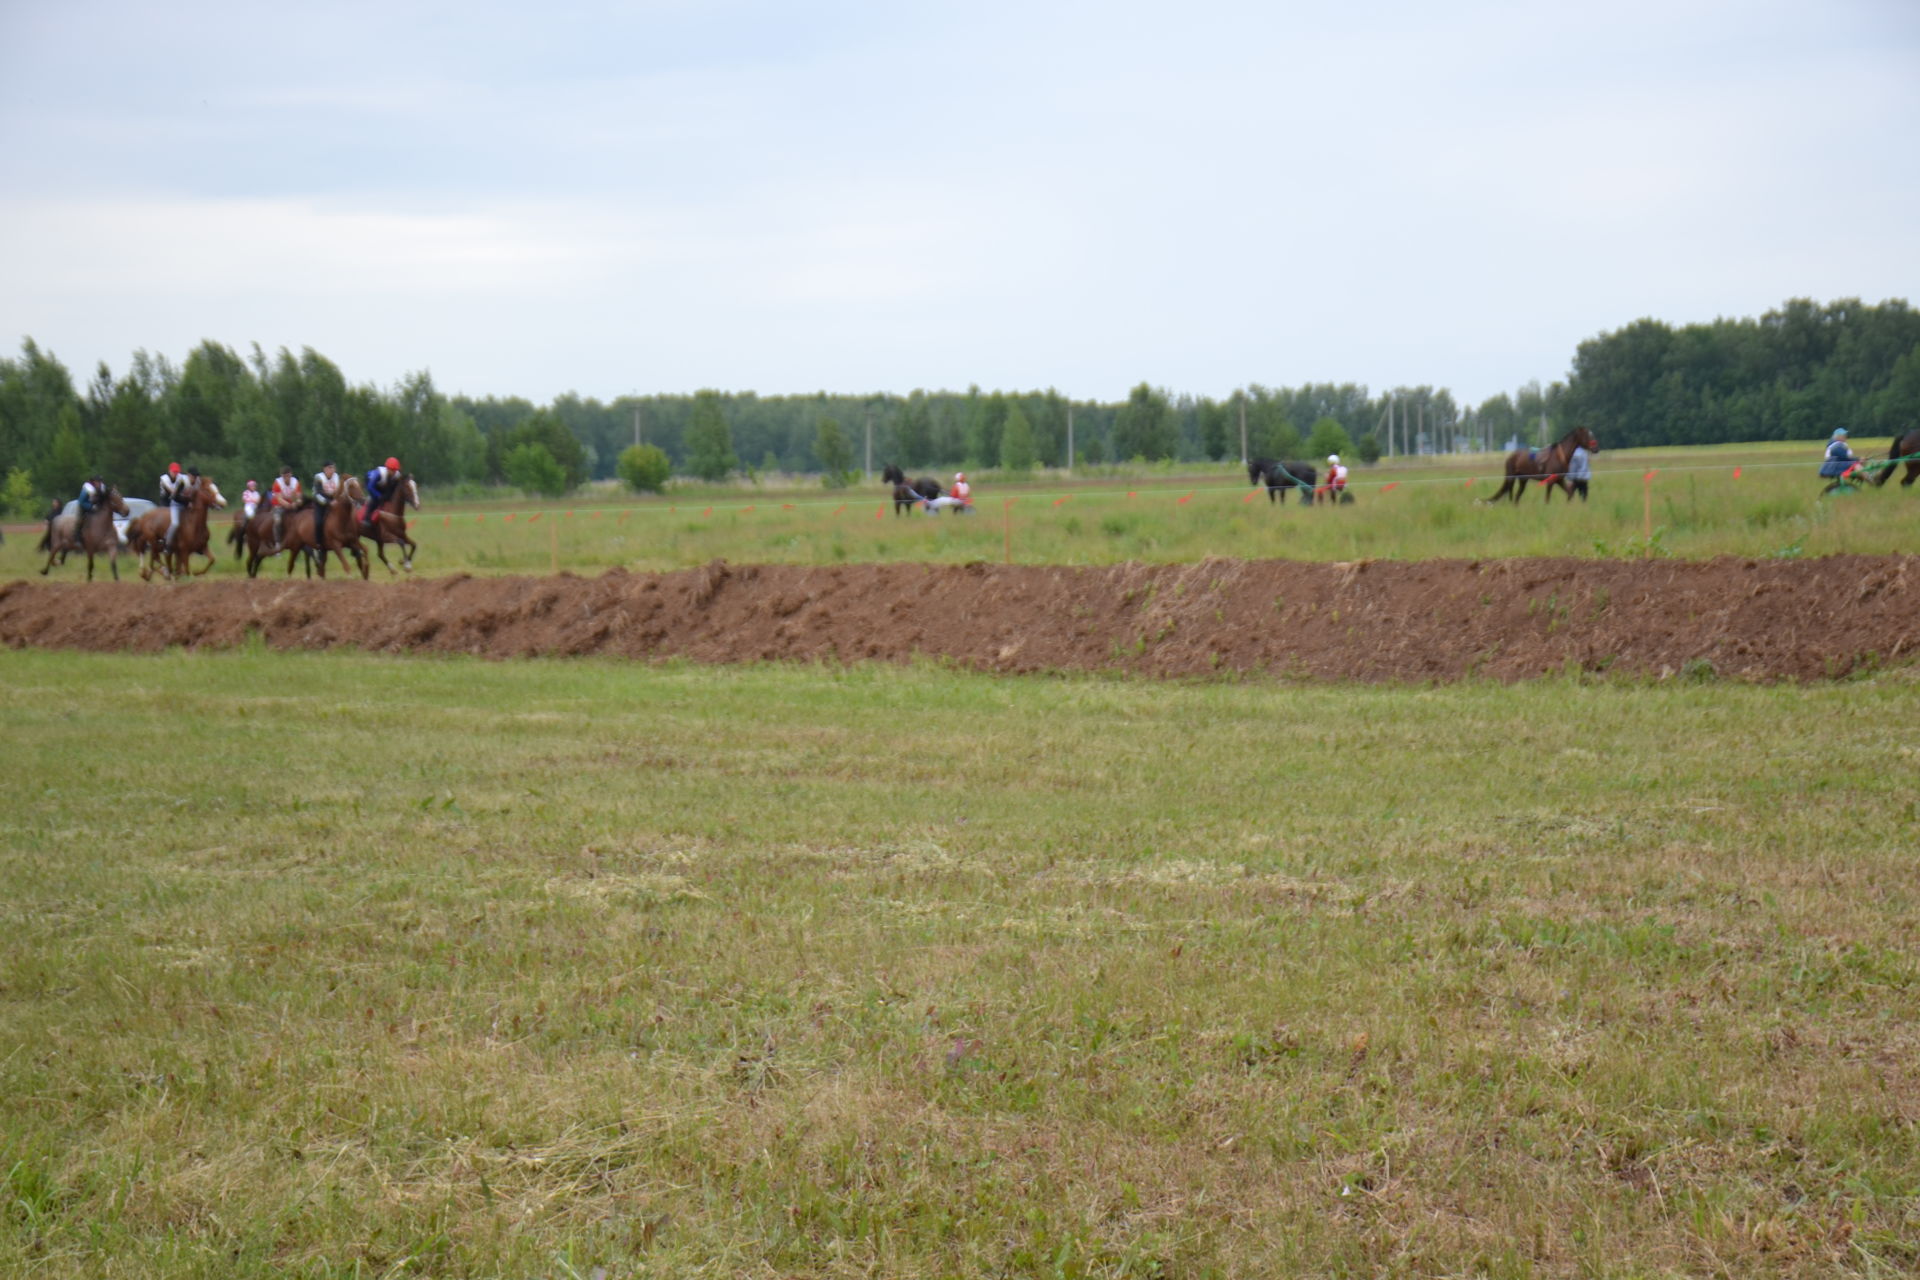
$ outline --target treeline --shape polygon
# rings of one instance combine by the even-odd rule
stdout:
[[[1920,422],[1920,315],[1898,298],[1873,307],[1849,298],[1826,306],[1799,298],[1757,319],[1724,319],[1676,328],[1649,318],[1581,343],[1555,416],[1591,427],[1608,447],[1825,438],[1838,426],[1859,434],[1886,434]]]

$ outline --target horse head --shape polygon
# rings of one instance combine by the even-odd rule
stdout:
[[[887,464],[883,470],[882,477],[883,482],[897,486],[904,485],[906,481],[906,477],[902,468],[896,464]]]
[[[344,477],[342,492],[348,503],[357,505],[365,501],[366,492],[358,476],[350,474]]]
[[[1578,426],[1573,433],[1573,439],[1575,444],[1586,449],[1591,453],[1597,453],[1601,447],[1596,437],[1587,426]]]
[[[104,503],[105,507],[114,514],[121,515],[129,515],[129,509],[119,490],[114,486],[108,486]]]
[[[1270,460],[1257,458],[1247,460],[1247,470],[1250,484],[1256,485],[1260,483],[1272,464]]]
[[[199,482],[195,497],[196,502],[203,507],[215,509],[224,509],[227,504],[216,483],[209,477],[202,477]]]
[[[416,511],[420,509],[420,505],[415,478],[409,473],[404,473],[397,491],[403,494],[403,506],[410,506]]]

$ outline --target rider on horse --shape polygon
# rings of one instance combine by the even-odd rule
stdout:
[[[1837,480],[1847,475],[1858,461],[1847,441],[1848,431],[1844,428],[1836,428],[1827,447],[1819,475],[1823,478]]]
[[[324,555],[325,550],[324,523],[333,501],[340,496],[343,480],[332,461],[328,461],[313,477],[313,498],[316,505],[314,532],[314,546]]]
[[[300,484],[290,465],[283,465],[271,488],[274,546],[276,554],[284,541],[283,529],[285,513],[298,508],[303,500]]]
[[[179,463],[171,462],[168,466],[167,472],[160,477],[159,488],[162,503],[168,507],[170,520],[164,543],[165,549],[171,551],[186,504],[186,497],[191,485],[190,476],[197,477],[197,469],[184,476]]]
[[[390,456],[383,465],[369,470],[365,477],[367,501],[362,513],[361,524],[371,524],[383,503],[390,497],[402,474],[399,459]]]
[[[256,480],[250,479],[245,482],[245,487],[239,496],[245,520],[251,522],[264,498],[260,492]]]
[[[104,480],[98,473],[88,479],[80,488],[78,498],[78,516],[82,522],[106,498],[107,486]]]

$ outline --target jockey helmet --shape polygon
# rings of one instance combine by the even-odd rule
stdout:
[[[391,471],[398,471],[400,468],[400,464],[397,458],[389,457],[385,463],[385,467]]]
[[[1330,454],[1327,460],[1330,465],[1338,465],[1340,460],[1337,454]]]
[[[963,472],[955,472],[955,482],[963,482],[966,480]]]
[[[168,473],[171,475],[179,475],[181,468],[177,462],[173,462],[168,464]]]
[[[1836,440],[1845,438],[1849,435],[1846,428],[1836,428],[1833,432],[1831,438]]]

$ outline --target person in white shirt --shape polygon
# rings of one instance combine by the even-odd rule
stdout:
[[[956,472],[954,482],[949,492],[958,505],[963,507],[971,505],[971,485],[967,482],[963,472]]]
[[[245,520],[250,523],[264,497],[258,489],[257,480],[249,479],[240,495],[240,499]]]
[[[283,532],[285,514],[300,507],[303,497],[300,484],[290,465],[283,465],[280,476],[274,481],[271,490],[274,542],[274,552],[269,554],[276,554],[284,540]]]
[[[1344,493],[1348,478],[1348,468],[1342,464],[1337,454],[1328,455],[1328,478],[1327,483],[1328,499],[1337,502]]]
[[[170,521],[164,544],[166,549],[171,550],[185,505],[190,479],[182,473],[178,462],[169,463],[167,472],[162,475],[159,482],[160,501],[168,507]]]
[[[333,501],[341,495],[343,479],[338,473],[334,462],[328,460],[313,478],[313,498],[315,505],[314,545],[317,550],[324,554],[325,549],[324,532],[326,518]]]

